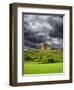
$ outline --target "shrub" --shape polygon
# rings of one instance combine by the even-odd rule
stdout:
[[[42,63],[52,63],[56,62],[63,61],[63,51],[61,50],[59,51],[58,49],[56,53],[56,50],[47,50],[33,49],[29,49],[25,51],[24,52],[24,60],[26,60],[26,62],[29,61],[33,62],[31,61],[35,62]]]

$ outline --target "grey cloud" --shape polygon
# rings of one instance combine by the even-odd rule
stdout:
[[[61,46],[62,48],[62,43],[60,42],[62,38],[63,40],[63,16],[55,15],[25,15],[25,13],[23,18],[24,20],[23,29],[24,27],[24,47],[28,47],[35,48],[37,47],[37,44],[44,42],[48,42],[46,43],[53,45],[51,46],[56,46],[60,47]]]

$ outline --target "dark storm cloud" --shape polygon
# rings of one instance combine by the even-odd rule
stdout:
[[[60,45],[62,48],[62,44],[63,32],[63,16],[55,15],[25,15],[25,13],[23,18],[24,20],[24,25],[23,23],[24,27],[23,25],[24,29],[24,47],[27,48],[27,47],[36,48],[40,42],[41,43],[46,42],[50,45],[56,46],[57,44],[58,48]]]
[[[51,37],[59,38],[63,38],[63,22],[62,18],[56,17],[58,18],[54,19],[53,20],[54,23],[51,23],[54,28],[55,29],[51,31],[50,34]]]

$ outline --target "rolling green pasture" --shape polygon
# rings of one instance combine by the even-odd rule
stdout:
[[[53,73],[62,73],[63,71],[63,62],[58,62],[60,63],[55,63],[45,64],[31,63],[24,63],[24,74],[40,74]]]
[[[36,49],[38,50],[29,49],[25,51],[24,52],[24,74],[39,74],[54,73],[62,73],[63,71],[63,50],[44,50]]]

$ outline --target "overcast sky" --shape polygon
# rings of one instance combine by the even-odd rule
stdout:
[[[63,46],[63,14],[62,16],[58,15],[35,15],[31,14],[33,15],[28,14],[24,14],[23,17],[23,22],[24,36],[24,48],[38,48],[38,46],[40,43],[44,43],[45,42],[49,44],[47,45],[51,45],[49,46],[57,48],[62,48]]]

